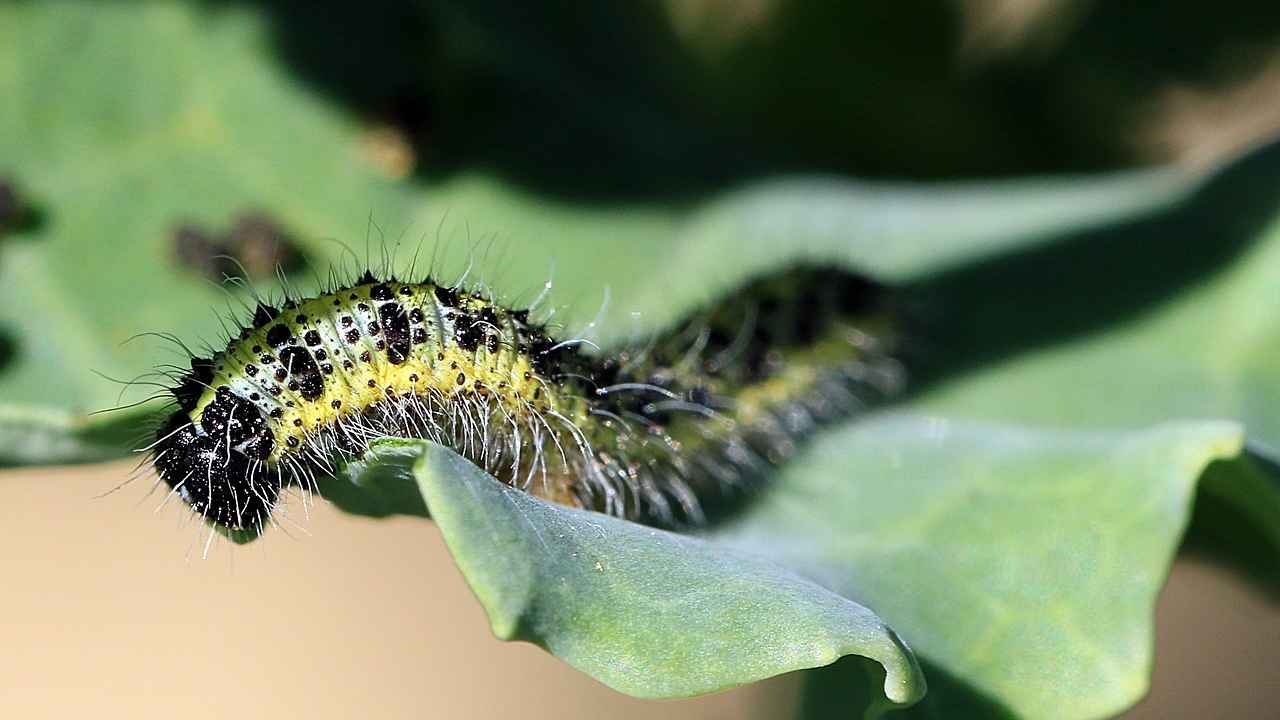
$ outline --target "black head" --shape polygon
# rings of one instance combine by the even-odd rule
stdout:
[[[185,411],[179,410],[159,429],[154,462],[159,477],[195,511],[211,522],[231,530],[259,530],[266,521],[279,496],[281,482],[279,474],[266,466],[265,462],[274,448],[274,439],[266,419],[255,405],[222,387],[204,410],[198,427]]]

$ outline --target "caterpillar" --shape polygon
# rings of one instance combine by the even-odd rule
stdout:
[[[193,357],[171,391],[176,407],[146,450],[161,481],[207,522],[224,531],[261,533],[288,486],[315,489],[318,474],[331,473],[340,457],[359,457],[373,440],[388,436],[426,438],[451,448],[503,482],[554,501],[667,528],[705,523],[709,511],[760,485],[814,428],[899,392],[905,371],[894,357],[894,313],[884,288],[859,275],[814,265],[755,279],[718,303],[703,307],[652,340],[613,351],[593,351],[584,340],[556,339],[550,327],[530,318],[530,309],[507,308],[487,294],[431,279],[415,282],[364,275],[313,297],[288,300],[277,307],[259,300],[251,319],[212,357]]]

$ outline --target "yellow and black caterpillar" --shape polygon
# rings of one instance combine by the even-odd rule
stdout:
[[[545,498],[661,526],[683,526],[702,522],[705,506],[751,487],[789,456],[815,425],[848,415],[900,388],[903,370],[892,356],[892,316],[885,290],[862,277],[831,269],[803,267],[754,281],[727,300],[700,310],[643,347],[588,354],[580,341],[556,339],[525,310],[509,309],[479,294],[433,282],[381,281],[367,272],[353,283],[313,298],[286,301],[279,308],[259,303],[251,322],[211,358],[194,357],[172,390],[178,408],[160,428],[150,448],[159,477],[198,514],[223,529],[262,531],[286,486],[315,487],[317,473],[330,473],[339,456],[360,456],[375,438],[423,437],[450,447],[502,481]]]

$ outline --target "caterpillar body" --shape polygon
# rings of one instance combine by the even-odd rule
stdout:
[[[612,352],[587,353],[583,342],[558,340],[526,310],[510,309],[481,294],[434,281],[406,282],[365,274],[354,282],[308,299],[257,306],[251,322],[210,358],[195,357],[171,391],[178,407],[158,431],[150,450],[155,471],[168,487],[208,522],[229,531],[261,532],[287,486],[315,487],[317,474],[330,473],[337,459],[361,455],[373,440],[387,436],[426,438],[448,446],[503,482],[559,503],[592,509],[659,526],[686,526],[704,521],[706,509],[759,484],[816,425],[845,416],[896,391],[902,385],[902,367],[892,357],[893,318],[883,290],[859,275],[817,267],[802,267],[752,282],[728,299],[698,311],[648,343]]]

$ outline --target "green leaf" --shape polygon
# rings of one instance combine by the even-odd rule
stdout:
[[[703,560],[748,571],[737,553],[771,558],[886,617],[921,654],[933,687],[914,713],[945,718],[956,712],[1035,717],[1095,717],[1120,711],[1145,693],[1151,658],[1153,605],[1188,519],[1197,480],[1206,466],[1225,467],[1241,462],[1242,428],[1230,422],[1182,422],[1132,432],[1047,431],[885,413],[824,435],[785,470],[765,497],[732,523],[709,534],[698,546]],[[344,510],[422,513],[385,498],[409,498],[417,485],[500,636],[532,639],[616,688],[650,697],[654,692],[614,683],[580,654],[615,652],[613,632],[592,632],[597,623],[626,620],[631,611],[602,618],[572,603],[593,600],[591,564],[583,560],[573,571],[541,563],[547,537],[558,558],[616,558],[635,550],[643,538],[675,537],[604,517],[549,505],[495,483],[446,450],[421,454],[422,441],[383,441],[372,456],[351,470]],[[809,708],[856,708],[880,694],[867,692],[865,666],[844,663],[825,671],[814,681],[827,687]],[[685,629],[653,630],[654,643],[691,633],[687,606],[668,618]],[[606,609],[658,601],[625,597],[638,589],[619,584]],[[635,581],[641,588],[659,580],[687,588],[701,570],[688,577],[677,573]],[[678,546],[645,549],[678,564],[687,557]],[[1226,493],[1252,490],[1229,474],[1214,482]],[[571,628],[583,637],[553,641],[541,627]],[[638,654],[670,650],[629,646]],[[374,499],[370,505],[358,500],[367,491]]]
[[[1154,603],[1186,525],[1197,478],[1211,460],[1235,458],[1242,448],[1242,428],[1230,422],[1184,422],[1125,432],[1041,431],[913,416],[880,415],[825,436],[784,471],[765,501],[751,506],[743,516],[710,536],[715,542],[769,556],[874,609],[908,640],[930,670],[936,667],[947,682],[934,685],[919,712],[934,717],[941,707],[998,707],[1022,717],[1088,718],[1115,714],[1144,694],[1151,663]]]
[[[926,342],[942,380],[926,387],[913,404],[924,412],[946,416],[1063,427],[1136,427],[1176,417],[1231,417],[1244,422],[1252,443],[1273,454],[1280,442],[1280,305],[1275,302],[1280,276],[1280,197],[1274,189],[1280,181],[1280,146],[1272,144],[1235,165],[1175,211],[1077,237],[1038,253],[1027,253],[922,281],[908,290],[921,302],[945,309],[944,320]]]
[[[0,12],[0,158],[45,220],[34,230],[0,241],[0,337],[10,340],[12,354],[0,369],[0,405],[7,411],[34,406],[63,413],[63,425],[76,426],[76,416],[120,404],[120,387],[90,371],[128,381],[164,362],[185,365],[186,355],[175,345],[147,338],[126,342],[142,332],[175,332],[194,349],[223,336],[218,313],[238,306],[221,288],[175,266],[171,232],[182,222],[200,222],[221,233],[239,211],[265,207],[315,247],[332,235],[364,237],[363,220],[335,209],[358,197],[362,215],[396,205],[397,195],[367,169],[351,163],[356,126],[314,100],[262,60],[268,52],[254,17],[241,11],[202,13],[191,7],[171,4],[5,3]],[[127,394],[123,402],[138,400],[154,389]],[[325,178],[324,182],[297,182],[300,177]],[[275,111],[291,106],[286,120]]]
[[[174,264],[171,234],[180,223],[195,222],[219,233],[246,209],[266,208],[297,238],[312,267],[294,281],[305,290],[333,263],[352,262],[335,237],[365,256],[364,244],[399,246],[403,266],[414,253],[430,258],[441,245],[454,251],[438,261],[450,278],[475,254],[482,257],[472,277],[512,297],[529,299],[550,276],[557,282],[553,301],[568,308],[557,316],[575,330],[595,315],[607,287],[614,297],[598,334],[607,340],[652,330],[746,276],[807,255],[848,263],[896,278],[912,277],[1028,244],[1042,244],[1066,228],[1095,226],[1174,204],[1196,185],[1196,177],[1164,171],[1066,179],[932,184],[864,183],[835,178],[794,178],[756,183],[693,202],[577,203],[526,193],[485,173],[466,171],[435,182],[389,182],[361,151],[367,128],[358,120],[327,104],[281,67],[269,26],[252,8],[147,2],[107,4],[69,2],[0,4],[0,138],[0,157],[46,220],[36,228],[0,241],[0,410],[8,417],[44,417],[44,430],[82,428],[85,413],[139,400],[155,388],[131,388],[120,400],[120,386],[88,371],[129,382],[163,363],[187,363],[178,345],[137,334],[170,331],[195,350],[221,344],[226,315],[244,316],[245,293],[221,288]],[[99,459],[102,449],[50,437],[46,456],[34,445],[22,462]],[[497,237],[490,263],[480,240]],[[718,262],[726,248],[734,250],[735,264]],[[260,290],[270,293],[273,282],[259,278]]]
[[[899,282],[1009,253],[1049,244],[1067,234],[1105,227],[1175,205],[1190,195],[1203,179],[1187,172],[1166,169],[1072,177],[955,182],[913,183],[864,182],[838,178],[793,178],[763,182],[726,194],[695,215],[687,227],[678,262],[695,267],[712,265],[707,256],[718,252],[729,237],[743,244],[750,262],[768,269],[806,257],[860,269],[888,282]]]
[[[44,463],[87,462],[115,458],[132,449],[143,447],[151,440],[140,440],[151,426],[148,412],[123,412],[110,416],[80,417],[57,411],[24,406],[5,406],[0,403],[0,467]]]
[[[481,256],[473,276],[511,297],[527,296],[551,275],[571,329],[595,315],[605,286],[614,296],[600,334],[606,340],[653,329],[750,275],[807,257],[839,263],[906,286],[904,300],[938,322],[919,331],[926,367],[905,410],[953,420],[883,419],[833,432],[736,526],[734,542],[760,544],[887,619],[922,652],[934,689],[916,712],[1045,712],[1076,716],[1120,708],[1142,691],[1149,654],[1150,602],[1183,524],[1194,475],[1214,456],[1199,499],[1210,549],[1253,548],[1240,564],[1274,580],[1280,551],[1280,477],[1266,457],[1279,447],[1280,337],[1274,300],[1280,231],[1273,230],[1278,148],[1263,148],[1209,181],[1166,171],[1069,179],[914,185],[787,177],[684,202],[571,202],[522,191],[486,172],[465,169],[445,179],[391,182],[362,154],[363,122],[326,102],[281,66],[269,26],[254,8],[232,5],[67,2],[0,4],[0,157],[46,220],[34,229],[0,239],[0,463],[88,460],[127,450],[137,414],[84,419],[85,412],[139,399],[88,371],[129,380],[163,362],[186,362],[183,352],[134,334],[172,330],[191,346],[219,345],[221,322],[209,308],[235,308],[239,299],[173,265],[170,231],[188,219],[220,230],[245,209],[266,208],[297,236],[315,271],[344,254],[328,237],[356,247],[427,235],[422,255],[453,243],[445,272],[464,266],[474,238],[499,237],[496,262]],[[420,451],[388,445],[369,457],[357,484],[332,483],[325,491],[348,511],[426,515],[423,495],[462,508],[468,499],[445,498],[446,483],[424,492],[412,471]],[[1186,423],[1148,431],[1078,432],[1210,415],[1241,419],[1257,452],[1237,458],[1238,428]],[[857,660],[864,702],[904,672]],[[557,645],[586,655],[604,636]],[[672,541],[671,554],[697,546],[708,560],[723,549]],[[812,607],[848,608],[838,597],[818,594]],[[524,597],[557,602],[554,584]],[[1014,609],[1009,626],[993,622],[997,607]],[[848,636],[825,627],[828,652]],[[1063,431],[1018,429],[1009,422],[1066,427]],[[1064,634],[1063,606],[1081,636]],[[1115,550],[1119,537],[1135,544],[1133,556]],[[759,669],[744,659],[734,682]],[[549,604],[530,617],[557,617]],[[527,629],[497,615],[498,627]],[[1069,665],[1049,652],[1075,652]],[[1081,654],[1092,643],[1103,660]],[[915,531],[919,543],[894,544]],[[1101,588],[1097,568],[1114,582]]]
[[[1267,590],[1280,585],[1280,466],[1258,458],[1276,456],[1280,436],[1280,308],[1273,299],[1280,282],[1280,201],[1273,189],[1280,180],[1280,146],[1272,144],[1234,163],[1175,209],[1113,227],[1083,233],[1057,244],[915,281],[904,291],[929,313],[944,307],[943,321],[931,325],[911,410],[951,418],[1065,428],[1132,428],[1181,417],[1227,417],[1243,422],[1254,457],[1209,476],[1197,504],[1212,517],[1197,525],[1196,547],[1245,571],[1248,578]],[[1232,474],[1224,494],[1217,477]]]
[[[674,698],[713,692],[787,672],[829,664],[844,655],[861,655],[883,666],[882,697],[894,704],[913,703],[925,693],[924,680],[907,645],[869,610],[772,563],[695,538],[648,528],[599,514],[551,504],[500,483],[448,449],[425,441],[390,440],[377,443],[373,457],[349,469],[353,485],[365,489],[413,478],[465,578],[488,613],[495,634],[501,639],[532,641],[614,689],[642,698]]]

